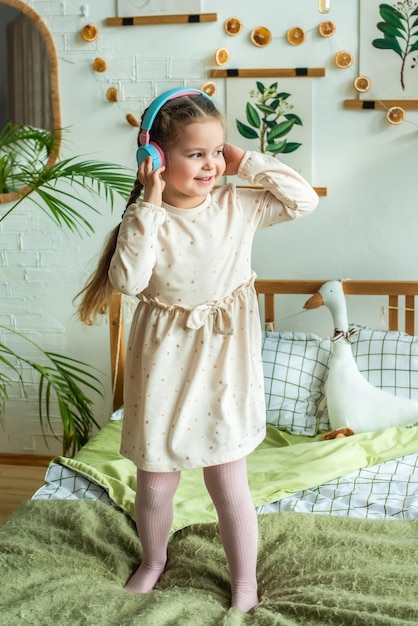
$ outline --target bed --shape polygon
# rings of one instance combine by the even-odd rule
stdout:
[[[326,280],[256,280],[264,329],[262,346],[268,426],[266,439],[248,459],[250,487],[259,516],[260,535],[258,572],[260,604],[245,616],[237,609],[229,609],[229,577],[224,553],[218,536],[215,511],[205,491],[200,470],[184,471],[175,501],[175,512],[167,568],[155,590],[144,596],[131,596],[122,587],[140,560],[141,551],[134,524],[135,467],[118,453],[123,414],[124,310],[123,298],[114,296],[109,314],[110,342],[114,394],[112,418],[73,459],[57,457],[48,468],[45,485],[7,520],[0,530],[0,624],[81,625],[104,626],[108,624],[183,625],[292,624],[383,625],[418,623],[416,588],[418,568],[418,427],[393,428],[325,442],[322,437],[329,428],[326,403],[326,377],[332,355],[331,319],[327,333],[287,329],[289,318],[303,309],[303,304]],[[353,351],[362,374],[374,384],[397,394],[418,399],[418,339],[415,335],[415,298],[418,293],[418,281],[343,281],[349,309],[359,299],[373,301],[372,324],[358,326]],[[310,330],[313,318],[307,312],[302,324]]]

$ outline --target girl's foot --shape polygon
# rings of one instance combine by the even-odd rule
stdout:
[[[154,588],[163,572],[165,567],[165,562],[162,566],[157,564],[149,566],[141,564],[125,585],[125,589],[130,592],[136,594],[145,594]]]
[[[257,591],[251,589],[245,590],[241,589],[240,591],[236,592],[235,597],[232,598],[231,606],[239,609],[245,613],[249,611],[256,606],[259,602]]]

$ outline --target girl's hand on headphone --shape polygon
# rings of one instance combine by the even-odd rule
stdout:
[[[165,186],[165,182],[161,176],[165,169],[165,167],[160,167],[153,171],[152,158],[148,156],[141,164],[138,170],[137,177],[143,186],[144,188],[144,195],[143,197],[144,201],[157,206],[161,206],[162,202],[162,196]]]
[[[245,153],[244,150],[234,145],[225,142],[224,149],[224,155],[226,166],[224,174],[232,176],[238,173],[239,166]]]

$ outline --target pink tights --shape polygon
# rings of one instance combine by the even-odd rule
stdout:
[[[204,478],[206,486],[218,513],[220,534],[230,569],[232,596],[231,606],[246,612],[258,604],[256,573],[258,534],[257,517],[249,490],[246,469],[246,458],[233,462],[204,468]],[[138,470],[137,491],[135,508],[138,534],[142,544],[143,556],[141,564],[125,586],[127,590],[138,594],[146,593],[155,586],[165,567],[167,556],[167,545],[173,518],[173,500],[180,478],[180,472],[155,473]]]

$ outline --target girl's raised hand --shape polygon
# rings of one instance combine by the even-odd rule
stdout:
[[[244,150],[232,144],[225,143],[224,148],[224,156],[226,164],[226,168],[224,174],[227,175],[232,176],[237,174],[239,166],[245,153]]]
[[[138,179],[144,187],[144,195],[143,197],[144,201],[157,206],[161,206],[162,202],[162,196],[165,186],[165,182],[161,176],[165,169],[165,167],[161,167],[154,170],[152,168],[152,158],[148,156],[141,164],[138,170],[137,177]]]

